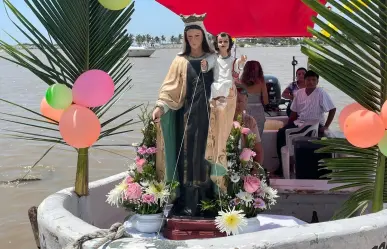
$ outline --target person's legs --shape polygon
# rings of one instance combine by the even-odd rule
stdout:
[[[281,152],[281,148],[286,145],[286,137],[285,132],[287,129],[296,128],[297,126],[293,124],[295,123],[291,123],[284,126],[284,127],[278,130],[277,135],[277,153],[279,161],[279,167],[274,173],[274,174],[283,176],[282,175],[283,173],[282,170],[282,161]]]

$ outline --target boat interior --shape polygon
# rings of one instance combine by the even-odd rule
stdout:
[[[329,190],[339,185],[328,183],[328,178],[323,176],[330,172],[322,169],[319,165],[319,161],[325,158],[341,157],[342,155],[327,153],[315,153],[315,151],[323,146],[312,142],[314,140],[322,139],[318,135],[318,123],[310,123],[306,124],[302,127],[286,130],[286,145],[281,148],[282,166],[283,176],[279,177],[271,173],[276,171],[280,166],[280,162],[277,153],[277,131],[289,122],[286,110],[288,102],[281,98],[281,91],[278,79],[273,76],[264,75],[269,95],[269,105],[265,107],[266,115],[266,120],[265,125],[261,139],[264,153],[264,159],[263,166],[269,173],[269,180],[270,184],[273,188],[277,189],[281,196],[276,205],[267,213],[290,215],[294,216],[307,222],[315,222],[328,221],[353,189],[337,192],[332,192]],[[323,137],[343,137],[342,133],[337,131],[327,130]]]

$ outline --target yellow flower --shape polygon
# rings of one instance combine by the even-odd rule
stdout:
[[[235,210],[235,206],[233,209],[228,211],[229,212],[219,211],[218,215],[215,219],[215,223],[220,232],[224,232],[228,235],[232,234],[235,235],[239,234],[239,231],[242,230],[242,227],[247,225],[247,221],[245,217],[245,213],[244,215],[242,210]]]

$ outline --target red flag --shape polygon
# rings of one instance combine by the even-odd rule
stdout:
[[[246,37],[309,37],[313,36],[307,30],[307,26],[314,27],[310,17],[318,15],[300,0],[155,0],[178,15],[203,14],[208,13],[204,23],[208,32],[215,35],[221,32],[227,32],[233,37],[237,38]],[[322,4],[326,4],[326,0],[319,0]]]

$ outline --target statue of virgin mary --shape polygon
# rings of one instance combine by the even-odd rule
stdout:
[[[184,33],[183,50],[175,57],[161,86],[153,115],[154,122],[160,122],[161,129],[158,133],[157,144],[158,149],[156,166],[160,177],[169,182],[173,180],[179,182],[179,187],[172,211],[172,215],[183,216],[209,216],[199,209],[202,201],[217,199],[216,193],[219,189],[213,180],[219,178],[219,174],[225,174],[225,167],[220,167],[206,159],[208,143],[209,133],[210,122],[211,110],[209,101],[211,95],[210,91],[214,78],[212,69],[208,71],[202,70],[202,59],[214,60],[215,54],[212,45],[208,40],[207,34],[203,22],[205,15],[195,15],[181,16],[185,26]]]

